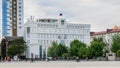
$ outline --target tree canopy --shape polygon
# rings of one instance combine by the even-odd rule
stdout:
[[[48,48],[48,56],[53,57],[66,57],[67,56],[72,57],[76,58],[74,57],[79,57],[85,59],[83,58],[88,58],[99,57],[103,56],[104,52],[105,43],[104,42],[102,38],[100,37],[98,38],[94,38],[93,41],[92,41],[90,46],[88,46],[84,43],[78,40],[74,40],[71,42],[69,47],[67,48],[65,45],[59,44],[55,42],[53,42],[51,47]]]
[[[68,53],[71,57],[76,56],[82,57],[82,56],[84,53],[83,52],[87,51],[85,50],[87,45],[84,43],[78,40],[75,40],[70,43],[70,48],[68,49]]]
[[[8,53],[7,51],[8,56],[12,57],[18,54],[19,51],[17,46],[15,45],[10,46],[8,49]]]
[[[51,48],[50,46],[48,49],[48,56],[53,57],[58,57],[58,51],[57,53],[58,43],[56,42],[52,42]]]
[[[62,54],[67,53],[67,47],[66,46],[62,44],[58,44],[57,42],[53,42],[51,47],[48,48],[48,56],[56,58],[57,57],[62,57]]]
[[[103,56],[104,53],[103,50],[105,46],[105,44],[102,38],[103,37],[97,37],[99,38],[94,38],[92,42],[91,43],[90,47],[91,51],[93,57],[98,57]]]
[[[9,56],[19,55],[20,56],[23,52],[24,54],[25,49],[26,51],[26,46],[25,42],[23,38],[17,38],[19,39],[15,39],[10,42],[7,53],[8,53]]]
[[[120,59],[120,50],[118,50],[117,53],[117,57],[119,57]]]
[[[112,36],[112,44],[111,51],[115,53],[119,50],[120,50],[120,34],[116,34]]]
[[[61,57],[62,57],[62,54],[69,52],[67,51],[67,47],[64,45],[63,44],[59,44],[57,49],[58,51],[58,56]]]

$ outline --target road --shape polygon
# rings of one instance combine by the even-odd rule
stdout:
[[[120,68],[120,61],[83,61],[79,62],[71,61],[53,61],[47,62],[43,61],[29,62],[30,61],[26,62],[22,61],[23,62],[0,62],[0,68]]]

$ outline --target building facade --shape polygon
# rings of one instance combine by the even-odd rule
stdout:
[[[27,58],[31,58],[31,54],[34,54],[36,58],[42,58],[47,56],[47,48],[50,47],[53,41],[59,43],[67,45],[65,46],[70,46],[71,41],[75,40],[76,39],[81,41],[87,44],[90,44],[90,25],[88,24],[76,24],[68,23],[64,18],[60,18],[58,19],[38,19],[35,21],[29,21],[25,23],[25,37],[26,43],[28,47],[27,46],[26,56]]]
[[[23,0],[2,0],[2,36],[23,36],[23,30],[24,32],[23,26],[24,22],[23,24]]]
[[[111,29],[107,29],[106,31],[94,32],[92,32],[90,33],[91,39],[92,42],[93,38],[102,37],[107,46],[106,45],[107,52],[108,50],[110,54],[111,52],[111,48],[112,40],[112,36],[116,34],[120,34],[120,27],[119,26],[115,26]]]
[[[1,26],[2,22],[2,9],[0,9],[0,42],[2,38],[2,24]],[[0,8],[2,8],[2,0],[0,0]]]

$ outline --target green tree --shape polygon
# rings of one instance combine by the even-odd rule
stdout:
[[[62,58],[67,59],[68,55],[68,53],[63,53],[62,56]]]
[[[9,47],[8,46],[8,50],[7,54],[8,52],[10,56],[10,53],[12,53],[12,49],[17,52],[17,53],[20,57],[24,52],[26,50],[26,46],[25,42],[23,38],[17,38],[19,39],[15,39],[11,41]]]
[[[92,52],[91,46],[88,46],[87,49],[87,54],[88,58],[92,58],[93,57]]]
[[[59,44],[57,49],[58,51],[57,50],[58,54],[58,57],[62,57],[62,54],[67,53],[67,47],[65,45]]]
[[[92,53],[93,58],[94,57],[98,57],[103,56],[103,48],[104,48],[101,42],[96,41],[92,41],[91,44],[90,48]]]
[[[58,43],[56,42],[52,42],[52,46],[48,48],[48,56],[51,57],[55,58],[58,57]]]
[[[19,46],[13,45],[9,47],[7,52],[8,56],[12,57],[18,54],[19,50],[18,52],[18,47]]]
[[[90,46],[89,49],[91,52],[90,57],[98,57],[103,56],[105,52],[104,53],[106,45],[102,37],[96,37],[98,38],[93,38],[93,41],[92,41]]]
[[[79,56],[80,54],[79,52],[78,54],[79,50],[80,50],[85,47],[86,47],[86,44],[81,42],[82,41],[76,40],[75,40],[70,43],[70,49],[69,47],[68,52],[71,57],[75,56]]]
[[[79,57],[84,58],[88,58],[90,54],[90,52],[88,48],[86,47],[82,47],[80,48],[78,53]]]
[[[58,43],[54,42],[53,42],[51,47],[48,48],[48,56],[56,58],[57,57],[62,57],[62,54],[67,53],[67,47],[65,45],[59,44],[58,46]]]
[[[116,34],[112,36],[112,44],[111,51],[115,53],[117,53],[118,50],[120,50],[120,34]]]
[[[119,57],[120,59],[120,50],[118,50],[117,53],[117,57]]]

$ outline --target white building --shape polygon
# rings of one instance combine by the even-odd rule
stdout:
[[[54,41],[59,43],[64,44],[67,46],[69,46],[71,41],[75,40],[76,39],[77,39],[87,44],[90,44],[90,25],[88,24],[76,24],[68,23],[64,18],[61,18],[57,19],[37,19],[37,21],[29,21],[25,23],[25,37],[28,48],[27,47],[27,52],[26,56],[27,58],[31,58],[31,54],[33,53],[34,54],[36,58],[41,58],[45,57],[47,50],[48,47],[51,46],[52,42]]]
[[[2,27],[2,34],[3,38],[5,36],[12,36],[10,37],[15,36],[20,36],[21,37],[22,36],[23,37],[24,30],[23,27],[24,23],[23,22],[23,0],[2,0],[2,8],[0,10],[2,10],[2,25],[1,23]]]

